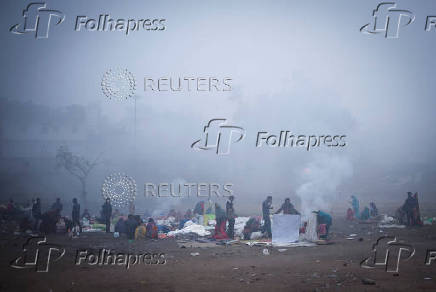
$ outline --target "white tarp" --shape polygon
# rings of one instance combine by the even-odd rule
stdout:
[[[300,215],[274,214],[272,222],[272,245],[280,245],[287,244],[298,241],[299,237],[300,220]]]
[[[306,228],[305,233],[302,233],[300,238],[301,240],[305,240],[310,242],[314,242],[318,240],[317,229],[317,215],[314,213],[312,211],[307,219],[307,224]]]

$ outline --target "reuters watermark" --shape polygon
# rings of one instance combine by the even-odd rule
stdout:
[[[176,198],[185,197],[202,197],[206,198],[217,197],[229,197],[233,195],[233,184],[229,183],[222,184],[214,183],[186,183],[182,184],[170,183],[161,183],[157,184],[151,183],[144,183],[144,197],[154,197],[158,198],[163,197],[172,197]]]
[[[211,76],[209,77],[203,76],[199,77],[189,76],[167,76],[163,77],[156,78],[152,77],[144,77],[144,91],[149,92],[191,92],[195,91],[200,92],[224,92],[232,90],[232,78],[228,77],[224,77],[220,78]]]

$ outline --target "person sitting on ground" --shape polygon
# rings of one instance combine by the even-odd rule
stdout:
[[[158,228],[153,219],[154,218],[149,218],[146,228],[146,236],[147,238],[156,239],[158,238]]]
[[[370,205],[370,216],[373,217],[377,217],[378,215],[378,210],[375,203],[373,202],[371,202]]]
[[[146,225],[144,222],[136,228],[135,233],[135,240],[141,239],[145,239],[146,237]]]
[[[365,206],[365,207],[362,212],[360,216],[361,221],[362,220],[366,220],[365,221],[369,219],[370,217],[370,212],[369,208]]]
[[[301,215],[300,214],[294,207],[292,203],[291,203],[289,198],[286,198],[284,202],[281,206],[275,213],[276,214],[278,214],[283,211],[283,214],[297,215]]]
[[[260,222],[255,217],[251,217],[246,223],[244,227],[243,232],[244,240],[250,240],[251,238],[251,234],[254,232],[260,231],[261,230],[260,226]]]
[[[138,225],[139,225],[137,221],[134,217],[133,215],[128,215],[128,218],[126,223],[127,231],[127,236],[130,240],[134,239],[136,229]]]
[[[127,230],[126,221],[123,217],[120,217],[115,226],[115,232],[118,232],[120,234],[127,234]]]

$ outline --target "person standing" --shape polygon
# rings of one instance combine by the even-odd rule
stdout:
[[[108,197],[102,207],[102,215],[106,225],[106,233],[109,233],[110,231],[110,221],[112,214],[112,207],[110,203],[110,199]]]
[[[41,207],[40,198],[35,198],[37,199],[33,202],[32,211],[32,216],[34,219],[34,231],[39,231],[39,229],[41,218]]]
[[[418,197],[418,193],[416,192],[413,196],[415,205],[413,209],[413,217],[414,225],[421,226],[423,225],[423,222],[422,222],[420,213]]]
[[[226,214],[224,210],[220,207],[218,203],[215,203],[215,211],[216,221],[214,238],[217,239],[228,239],[228,236],[225,229],[226,225]]]
[[[235,216],[236,218],[233,205],[234,197],[232,194],[229,198],[229,201],[227,201],[226,206],[226,214],[228,222],[228,227],[227,234],[229,238],[234,239],[234,234]]]
[[[77,200],[77,198],[73,198],[72,203],[73,201],[72,218],[73,230],[73,234],[75,230],[77,235],[78,233],[79,232],[81,232],[80,215],[80,205]],[[77,226],[79,229],[79,231],[77,232]]]
[[[271,224],[270,215],[270,211],[272,208],[271,203],[272,205],[272,196],[268,196],[266,200],[262,203],[262,211],[264,223],[264,232],[267,232],[268,236],[268,238],[272,238]]]
[[[407,194],[408,196],[405,202],[402,207],[402,209],[405,213],[407,217],[407,225],[411,226],[412,224],[413,226],[413,209],[414,209],[416,204],[416,200],[413,197],[411,192],[408,192]]]
[[[295,208],[293,204],[291,203],[289,198],[286,198],[284,202],[281,206],[275,213],[276,214],[278,214],[283,211],[283,214],[297,215],[301,215],[300,214]]]

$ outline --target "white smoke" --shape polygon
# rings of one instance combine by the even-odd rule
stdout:
[[[311,212],[318,210],[329,211],[337,196],[337,189],[339,185],[352,176],[353,172],[352,166],[348,158],[336,156],[320,156],[319,158],[309,163],[303,170],[302,176],[304,183],[297,188],[296,193],[301,201],[301,213],[304,218],[308,218]]]

